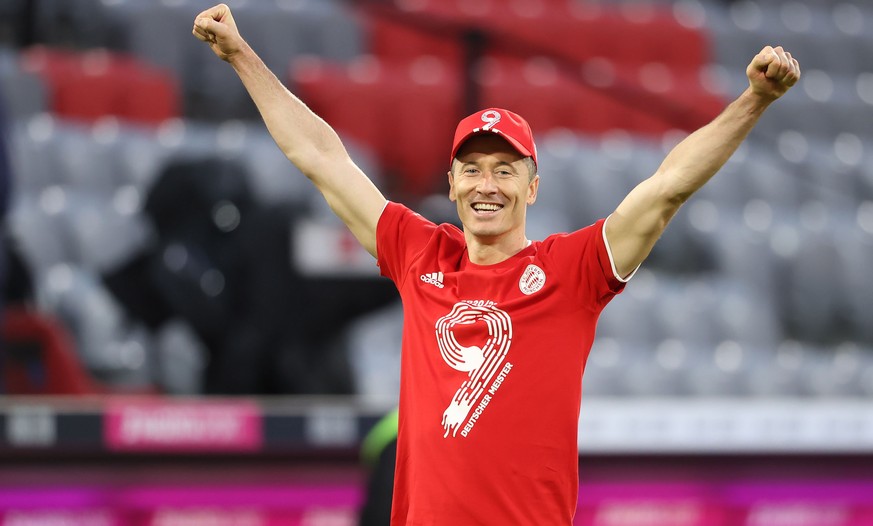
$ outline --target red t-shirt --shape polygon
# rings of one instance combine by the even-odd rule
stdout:
[[[603,233],[603,220],[574,233],[548,236],[499,264],[482,266],[469,262],[463,232],[453,225],[436,225],[397,203],[388,203],[377,226],[378,263],[383,274],[394,281],[401,295],[404,315],[398,436],[392,525],[489,525],[538,526],[571,525],[578,493],[578,457],[577,434],[583,369],[594,338],[596,321],[602,309],[625,285],[615,275]]]

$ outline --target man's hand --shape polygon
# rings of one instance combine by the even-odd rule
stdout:
[[[229,61],[246,45],[237,28],[229,7],[224,4],[219,4],[200,13],[195,19],[192,34],[200,40],[208,43],[213,52],[222,60]]]
[[[752,92],[768,102],[775,100],[783,95],[799,80],[801,73],[798,61],[792,57],[790,53],[783,50],[781,46],[776,47],[766,46],[753,58],[746,71]]]

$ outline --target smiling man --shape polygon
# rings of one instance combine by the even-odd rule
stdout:
[[[463,228],[434,224],[400,204],[389,202],[351,160],[336,133],[283,86],[242,39],[227,6],[221,4],[196,16],[192,33],[235,69],[257,106],[273,138],[288,158],[309,178],[401,293],[404,309],[399,427],[392,525],[457,525],[571,526],[578,492],[577,423],[580,409],[582,377],[600,312],[622,288],[648,254],[677,209],[727,161],[767,107],[796,83],[800,75],[799,63],[780,47],[764,47],[746,69],[750,86],[712,122],[690,135],[670,152],[654,175],[635,187],[610,216],[574,232],[531,242],[525,235],[526,207],[535,203],[539,184],[536,145],[525,119],[507,109],[491,108],[466,117],[457,125],[450,157],[449,198],[455,202]]]
[[[466,233],[465,237],[472,260],[478,263],[498,262],[514,254],[527,243],[525,232],[526,207],[535,202],[539,179],[536,170],[536,154],[531,131],[524,119],[512,112],[500,109],[488,109],[470,116],[460,122],[456,130],[450,161],[449,183],[451,200],[457,203],[459,217]]]

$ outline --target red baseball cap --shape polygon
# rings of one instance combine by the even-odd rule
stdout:
[[[450,160],[454,160],[460,147],[472,136],[490,132],[498,134],[513,146],[521,155],[531,157],[537,165],[537,153],[531,129],[526,120],[519,115],[506,109],[496,108],[489,108],[477,112],[461,120],[456,128]]]

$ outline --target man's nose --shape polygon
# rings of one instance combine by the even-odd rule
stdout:
[[[477,192],[484,194],[492,194],[497,192],[497,186],[494,181],[494,175],[490,172],[485,171],[479,180],[476,188]]]

